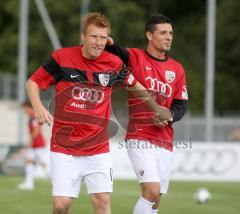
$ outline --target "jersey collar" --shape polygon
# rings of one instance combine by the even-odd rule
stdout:
[[[158,61],[163,62],[167,61],[169,57],[167,56],[169,55],[165,55],[165,59],[159,59],[153,56],[146,50],[145,49],[145,53],[151,58]]]

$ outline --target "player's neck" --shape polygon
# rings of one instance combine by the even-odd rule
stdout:
[[[84,44],[81,49],[82,56],[86,59],[91,60],[95,60],[98,58],[93,56],[88,52],[86,47],[84,47]]]
[[[160,60],[164,60],[166,59],[166,55],[165,51],[161,51],[154,48],[150,46],[148,46],[146,50],[148,53],[150,55],[155,58]]]

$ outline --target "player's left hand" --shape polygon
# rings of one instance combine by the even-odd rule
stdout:
[[[161,118],[157,115],[156,114],[153,118],[153,121],[154,125],[155,125],[160,128],[162,128],[166,126],[171,122],[173,121],[173,118],[172,117],[167,120],[165,120],[159,119]]]
[[[107,40],[107,44],[108,46],[112,46],[114,43],[114,41],[112,37],[108,36]]]

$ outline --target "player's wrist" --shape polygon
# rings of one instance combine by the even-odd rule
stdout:
[[[171,121],[169,122],[173,122],[174,117],[174,113],[175,114],[173,110],[169,110],[172,116]]]

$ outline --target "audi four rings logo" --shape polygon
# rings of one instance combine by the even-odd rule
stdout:
[[[72,95],[74,99],[79,100],[93,102],[101,103],[103,101],[104,97],[104,92],[101,90],[94,89],[92,88],[88,88],[74,87],[72,91]]]
[[[158,78],[153,78],[149,76],[145,79],[150,83],[150,88],[148,89],[156,92],[160,92],[163,96],[168,97],[170,97],[172,93],[172,88],[168,83],[164,83],[158,80],[156,79]]]
[[[172,169],[172,173],[181,173],[190,175],[191,174],[221,174],[225,173],[230,170],[231,170],[237,160],[237,154],[235,151],[231,150],[220,150],[222,151],[210,150],[206,151],[196,150],[197,151],[184,152],[180,153],[176,153],[174,159],[174,163]]]

